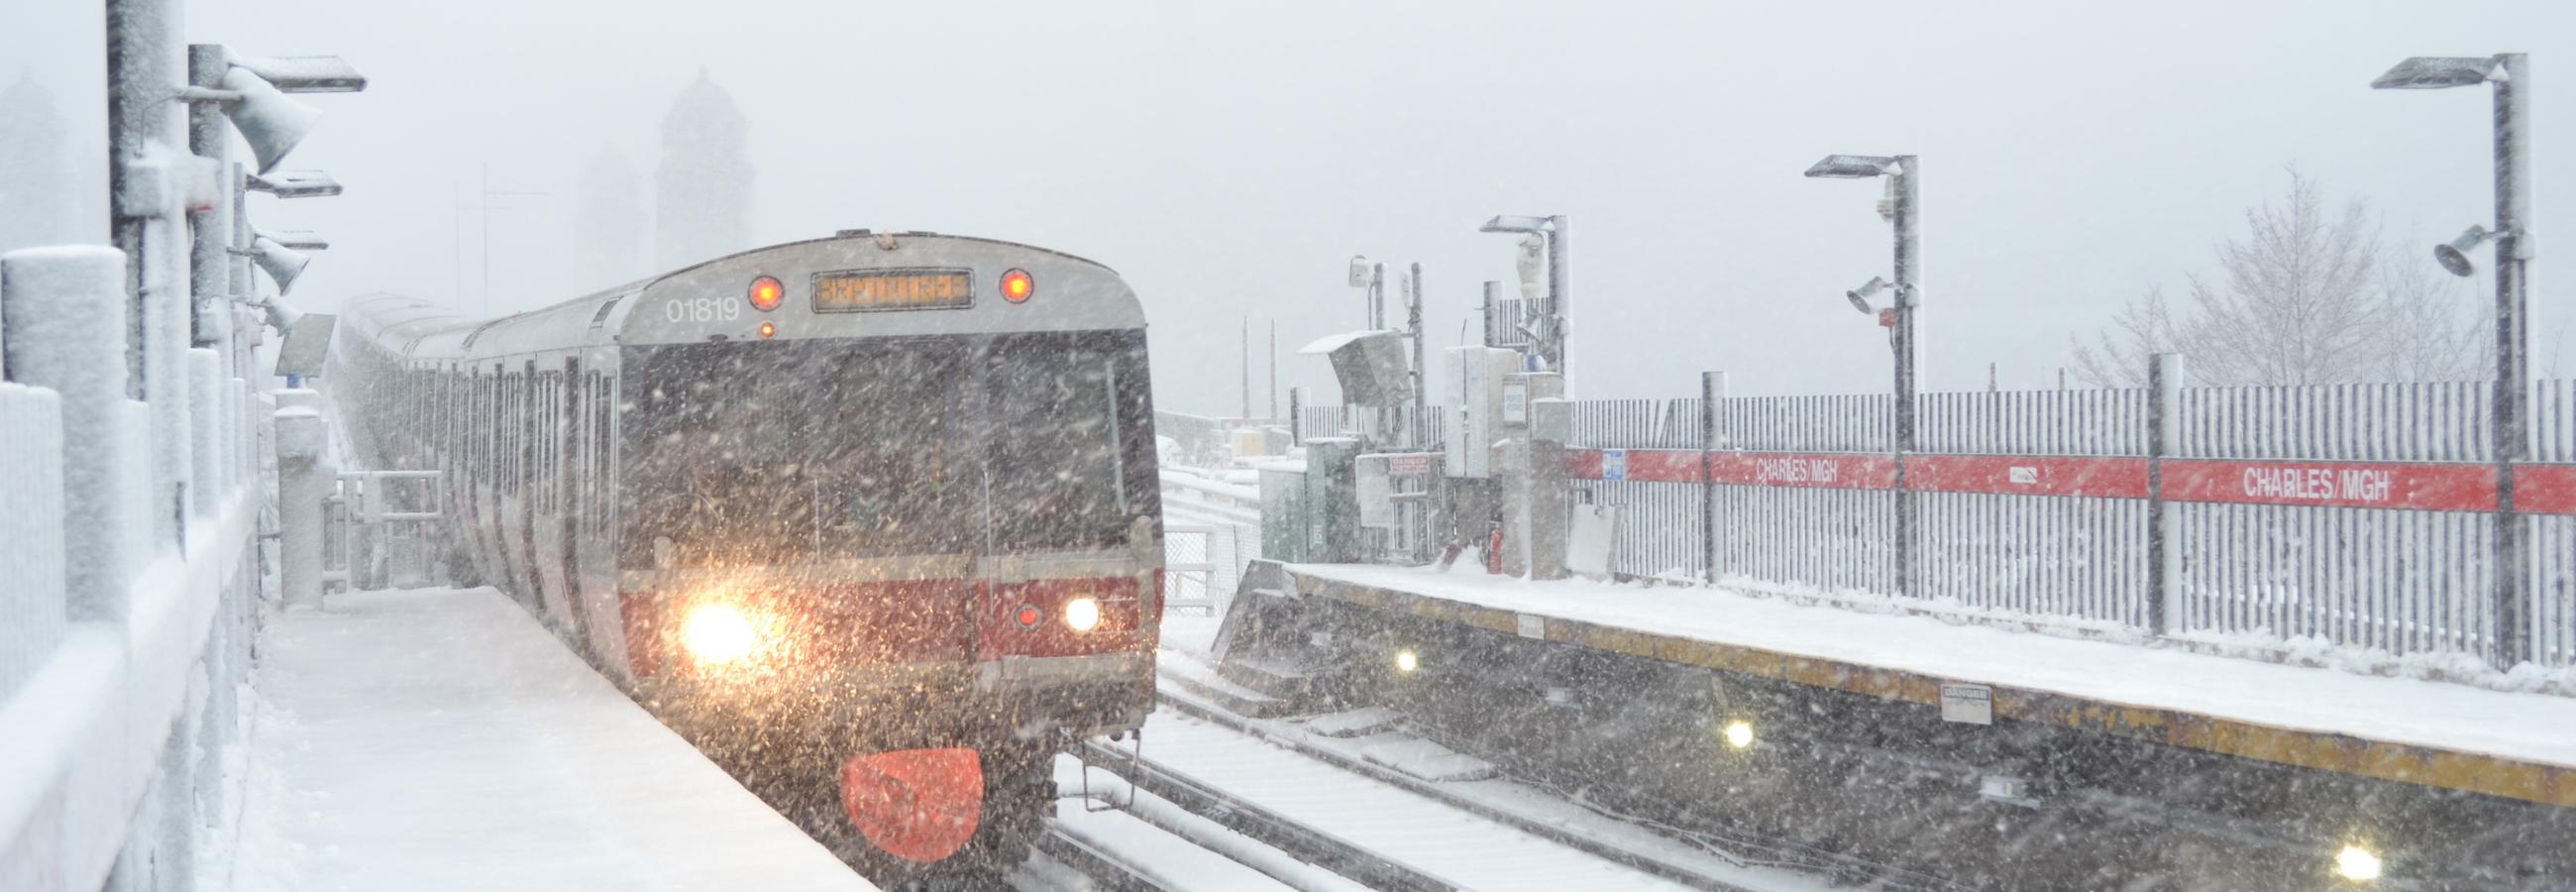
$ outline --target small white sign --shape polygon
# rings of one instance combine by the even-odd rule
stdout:
[[[1430,473],[1432,453],[1404,453],[1388,455],[1388,474],[1403,476],[1418,476]]]
[[[2039,483],[2040,474],[2038,467],[2024,466],[2010,466],[2008,470],[2008,479],[2010,483],[2018,485],[2034,485]]]
[[[1627,456],[1625,449],[1604,449],[1602,453],[1602,480],[1607,481],[1624,481]]]
[[[1527,614],[1516,614],[1517,633],[1520,637],[1536,639],[1545,639],[1545,617]]]
[[[1524,384],[1506,384],[1503,389],[1503,401],[1502,415],[1504,423],[1526,423],[1528,415],[1528,387]]]
[[[1940,688],[1942,721],[1949,722],[1986,725],[1992,725],[1992,692],[1989,686],[1973,684],[1943,683]]]

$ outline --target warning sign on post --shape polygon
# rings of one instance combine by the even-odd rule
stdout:
[[[1942,721],[1949,722],[1992,725],[1992,689],[1984,685],[1955,683],[1943,683],[1940,689]]]

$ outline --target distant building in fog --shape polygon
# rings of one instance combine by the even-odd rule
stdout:
[[[0,90],[0,252],[28,246],[98,240],[98,234],[85,232],[82,224],[89,218],[79,205],[75,191],[79,185],[70,151],[73,140],[67,130],[70,123],[61,113],[51,92],[33,80],[32,75],[23,72],[14,84]]]
[[[643,177],[615,146],[605,146],[587,165],[577,185],[574,238],[577,268],[584,288],[605,287],[639,278],[653,271],[648,265],[646,237],[649,223],[643,195]]]
[[[750,192],[753,176],[745,148],[747,121],[727,92],[713,83],[703,68],[694,82],[681,92],[662,123],[662,155],[655,179],[655,265],[658,270],[673,269],[753,246],[750,242]]]

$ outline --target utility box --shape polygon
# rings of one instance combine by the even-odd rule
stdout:
[[[1258,471],[1261,500],[1261,553],[1267,558],[1291,563],[1308,562],[1312,542],[1317,538],[1311,533],[1312,519],[1307,500],[1306,474],[1302,470],[1268,467]]]
[[[1503,422],[1506,378],[1519,372],[1521,355],[1513,350],[1475,346],[1448,348],[1448,399],[1453,423],[1444,447],[1444,462],[1447,475],[1454,478],[1486,479],[1495,476],[1491,447],[1500,434]]]
[[[1309,516],[1309,562],[1342,563],[1358,561],[1360,551],[1359,514],[1355,466],[1362,446],[1357,438],[1334,437],[1306,440],[1307,457],[1303,503]]]

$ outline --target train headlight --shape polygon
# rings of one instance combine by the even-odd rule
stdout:
[[[1739,719],[1728,723],[1723,730],[1723,736],[1729,747],[1736,749],[1747,749],[1755,742],[1754,730],[1749,721]]]
[[[999,282],[1002,295],[1008,302],[1015,304],[1022,303],[1030,299],[1034,293],[1034,280],[1025,270],[1014,268],[1005,273]]]
[[[1411,649],[1399,650],[1395,655],[1394,662],[1395,667],[1402,673],[1413,673],[1419,669],[1420,663],[1418,655]]]
[[[1078,633],[1089,632],[1099,625],[1101,618],[1100,604],[1096,599],[1088,596],[1074,598],[1066,602],[1063,609],[1063,619],[1067,627]]]
[[[2336,871],[2339,876],[2350,880],[2363,881],[2377,880],[2381,875],[2382,865],[2380,857],[2369,849],[2356,845],[2346,845],[2336,857]]]
[[[730,604],[712,603],[698,606],[692,610],[683,624],[682,643],[693,658],[702,666],[719,666],[735,663],[750,657],[758,648],[760,635],[752,620],[740,609]]]

